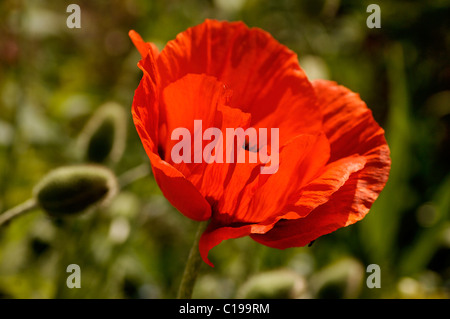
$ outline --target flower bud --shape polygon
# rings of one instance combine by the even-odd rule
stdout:
[[[359,295],[363,282],[364,270],[362,265],[358,260],[351,258],[345,258],[336,262],[335,262],[315,273],[312,277],[310,282],[311,284],[311,289],[315,295],[316,298],[333,299],[344,298],[355,298]]]
[[[281,269],[279,270],[274,270],[260,273],[250,278],[239,290],[237,294],[237,298],[260,299],[289,299],[298,298],[306,292],[306,282],[303,277],[293,271],[286,269]]]
[[[83,160],[96,163],[103,163],[107,162],[114,163],[118,162],[122,155],[125,147],[126,131],[126,116],[124,110],[119,104],[112,102],[108,102],[101,106],[94,114],[85,126],[78,139],[78,146],[82,154]]]
[[[52,171],[41,180],[35,187],[33,191],[34,196],[40,207],[50,215],[55,216],[71,215],[81,212],[94,205],[98,205],[104,202],[115,194],[117,190],[117,182],[113,173],[105,167],[93,165],[79,165],[58,168]]]

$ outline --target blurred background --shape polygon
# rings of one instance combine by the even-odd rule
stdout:
[[[247,238],[225,241],[210,252],[215,269],[204,265],[194,292],[196,298],[450,298],[450,1],[375,1],[381,7],[381,28],[369,29],[366,24],[368,1],[323,0],[317,1],[263,0],[155,1],[136,0],[86,1],[1,0],[0,5],[0,213],[32,197],[33,187],[52,169],[69,164],[95,162],[107,166],[119,177],[120,191],[108,205],[77,217],[52,219],[38,208],[0,228],[0,298],[171,298],[175,297],[197,224],[178,213],[162,196],[150,172],[148,161],[132,122],[130,110],[133,96],[142,74],[136,65],[140,57],[126,34],[132,28],[161,49],[180,32],[209,18],[244,21],[247,25],[263,28],[298,54],[301,65],[310,77],[331,79],[359,93],[383,128],[392,152],[392,171],[386,187],[368,215],[363,221],[320,238],[310,247],[276,250],[258,244]],[[81,6],[81,29],[68,29],[66,7],[72,3]],[[68,289],[66,284],[68,264],[78,264],[81,269],[81,289]],[[367,288],[369,264],[379,264],[381,272],[381,288]]]

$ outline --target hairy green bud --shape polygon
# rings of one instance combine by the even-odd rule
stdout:
[[[249,278],[238,291],[237,296],[239,298],[254,299],[291,299],[298,298],[305,292],[306,286],[306,282],[304,278],[298,274],[290,270],[284,269],[279,269],[260,273]]]
[[[352,299],[357,297],[361,289],[364,275],[364,270],[362,265],[359,261],[352,258],[345,258],[330,264],[316,273],[314,273],[310,280],[311,289],[316,298],[325,299],[333,299],[348,298]]]
[[[112,102],[108,102],[99,107],[98,109],[84,127],[78,139],[78,147],[82,154],[83,160],[95,163],[116,163],[121,157],[125,148],[126,132],[126,115],[123,107],[116,103]]]
[[[34,196],[40,207],[50,215],[55,216],[73,215],[84,211],[91,206],[103,203],[117,192],[117,182],[113,173],[108,169],[102,166],[94,165],[77,165],[75,166],[67,166],[55,169],[45,176],[35,187],[33,191]]]

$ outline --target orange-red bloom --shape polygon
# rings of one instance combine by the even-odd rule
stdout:
[[[241,22],[206,21],[181,33],[160,52],[153,44],[144,42],[135,31],[130,31],[130,37],[143,57],[138,65],[143,72],[143,77],[135,93],[132,110],[135,126],[151,162],[154,176],[164,195],[183,215],[198,221],[211,221],[200,239],[199,250],[205,262],[212,265],[207,257],[210,249],[227,239],[249,236],[259,243],[280,249],[303,246],[321,236],[361,220],[366,215],[387,181],[390,167],[389,149],[382,129],[374,120],[371,112],[357,94],[333,82],[321,80],[310,82],[299,65],[297,56],[266,32],[257,28],[249,28]],[[178,127],[187,127],[192,133],[194,120],[203,120],[203,130],[208,127],[227,128],[279,128],[279,170],[273,175],[260,174],[261,163],[173,163],[170,154],[175,143],[171,138],[171,132]]]

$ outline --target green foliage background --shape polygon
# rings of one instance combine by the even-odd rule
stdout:
[[[114,154],[90,154],[114,171],[122,184],[121,191],[108,205],[71,219],[51,218],[36,209],[0,229],[0,296],[6,298],[171,298],[175,296],[197,224],[175,211],[162,196],[149,170],[148,161],[132,123],[130,106],[142,72],[135,66],[140,57],[126,34],[132,28],[161,48],[178,33],[208,18],[244,21],[248,25],[263,28],[299,55],[300,63],[310,77],[332,79],[358,93],[372,110],[375,118],[385,130],[392,154],[392,169],[389,182],[369,214],[363,221],[318,239],[312,247],[295,248],[282,251],[265,247],[245,238],[223,242],[209,254],[216,268],[205,266],[193,293],[196,298],[266,297],[301,298],[448,298],[450,294],[450,134],[450,1],[376,1],[381,9],[381,29],[369,29],[366,25],[368,1],[332,0],[310,1],[278,0],[145,1],[140,0],[86,1],[2,0],[0,4],[0,212],[31,198],[33,188],[46,173],[59,166],[87,162],[84,152],[90,139],[99,146],[109,142],[117,148]],[[66,8],[72,2],[81,6],[81,29],[68,29]],[[68,289],[66,267],[73,262],[81,267],[81,289]],[[381,268],[381,288],[368,289],[366,266],[377,263]],[[100,107],[109,101],[119,104],[108,121],[99,121]],[[99,125],[95,134],[86,125],[91,121]]]

